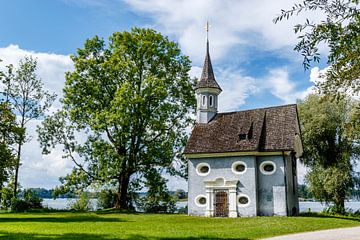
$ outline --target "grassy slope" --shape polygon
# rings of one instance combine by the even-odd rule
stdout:
[[[16,214],[0,214],[0,239],[86,239],[88,240],[97,239],[196,239],[200,238],[207,239],[254,239],[297,232],[334,228],[355,226],[360,225],[360,219],[356,218],[324,217],[263,217],[231,219],[190,217],[183,215],[130,214],[112,213],[105,214],[87,213],[74,213],[67,212],[63,213],[38,213]]]

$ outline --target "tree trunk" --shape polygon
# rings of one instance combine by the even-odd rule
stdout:
[[[116,199],[115,208],[120,209],[127,209],[129,208],[128,201],[128,189],[130,178],[129,174],[125,173],[124,175],[123,173],[119,179],[119,185]]]
[[[342,199],[336,199],[338,200],[334,201],[334,204],[336,208],[336,213],[340,214],[344,214],[345,212],[345,198],[340,198]]]
[[[21,151],[22,147],[22,143],[20,142],[18,146],[17,158],[16,159],[15,173],[14,188],[14,193],[13,191],[14,198],[17,198],[17,192],[18,182],[18,178],[20,162]]]

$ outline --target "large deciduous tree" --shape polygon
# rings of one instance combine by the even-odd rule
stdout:
[[[42,127],[38,129],[40,141],[45,152],[49,151],[58,144],[62,145],[64,150],[64,157],[71,159],[76,164],[72,172],[62,179],[64,190],[89,187],[95,185],[100,186],[111,185],[116,187],[117,194],[115,207],[125,209],[129,207],[129,187],[136,185],[136,179],[149,177],[152,171],[161,171],[165,169],[172,173],[178,173],[183,165],[178,154],[184,145],[186,138],[185,128],[192,123],[188,113],[194,108],[195,100],[193,91],[194,81],[189,78],[190,60],[182,54],[177,44],[153,30],[135,28],[128,32],[115,32],[109,39],[108,43],[96,36],[86,41],[84,47],[71,57],[74,63],[75,70],[66,74],[66,82],[64,90],[63,107],[61,111],[45,119]],[[81,142],[75,139],[80,135],[85,140]]]
[[[318,46],[323,43],[329,47],[328,61],[329,67],[324,77],[327,81],[319,82],[318,84],[322,91],[326,93],[340,93],[352,91],[356,93],[360,93],[360,4],[359,0],[306,0],[294,5],[292,9],[288,10],[282,10],[280,15],[274,19],[275,23],[288,18],[293,15],[306,11],[318,11],[325,15],[325,19],[318,23],[308,20],[303,24],[299,24],[294,27],[295,33],[301,33],[298,44],[295,46],[295,50],[301,53],[304,58],[303,64],[305,68],[309,68],[313,62],[319,62]]]
[[[29,121],[43,117],[45,112],[51,105],[56,97],[55,94],[51,94],[46,90],[44,89],[43,84],[37,73],[37,61],[30,56],[20,60],[18,67],[15,70],[12,65],[7,66],[7,72],[2,74],[1,76],[5,89],[3,93],[10,104],[13,113],[17,115],[18,125],[21,129],[26,129],[26,126]],[[21,156],[23,144],[30,139],[26,137],[25,130],[22,135],[17,140],[17,154],[15,162],[14,189],[14,197],[17,197],[17,188],[18,184],[19,168],[21,164]]]
[[[300,119],[304,149],[304,153],[303,157],[305,165],[311,168],[306,177],[310,185],[310,190],[318,200],[335,203],[336,211],[342,212],[344,209],[344,202],[349,194],[352,187],[353,187],[355,174],[353,168],[360,155],[360,107],[359,102],[345,97],[340,98],[339,101],[332,101],[333,97],[327,95],[323,96],[312,94],[298,104],[299,108]]]

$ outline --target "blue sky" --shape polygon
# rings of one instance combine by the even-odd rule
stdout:
[[[154,28],[173,40],[178,42],[184,54],[189,55],[193,65],[190,75],[199,78],[205,54],[205,33],[204,26],[208,19],[210,23],[210,51],[217,81],[224,90],[219,98],[220,111],[230,111],[294,103],[311,91],[314,81],[318,81],[318,73],[327,66],[323,64],[306,71],[302,68],[300,55],[292,50],[297,40],[292,28],[295,23],[303,22],[306,16],[318,22],[322,16],[315,13],[309,13],[274,25],[271,20],[283,9],[289,8],[293,3],[287,0],[175,0],[53,0],[12,0],[2,2],[0,6],[0,57],[3,61],[0,68],[9,63],[16,64],[23,56],[31,54],[38,59],[38,73],[45,83],[45,87],[61,96],[61,92],[64,82],[64,72],[72,70],[72,63],[68,55],[75,53],[76,49],[82,47],[85,40],[96,35],[107,39],[113,32],[129,30],[133,27],[149,27]],[[50,155],[42,157],[36,138],[35,127],[42,121],[36,120],[29,124],[29,133],[35,136],[33,140],[25,146],[23,164],[20,170],[21,184],[25,187],[52,187],[58,183],[58,177],[71,170],[72,164],[67,160],[61,159],[61,149],[57,149]],[[185,186],[184,182],[171,181],[172,188]],[[53,111],[60,107],[58,102],[50,109]],[[326,47],[319,50],[326,54]]]

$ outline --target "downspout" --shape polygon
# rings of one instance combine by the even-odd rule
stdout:
[[[284,151],[282,151],[282,155],[284,164],[284,177],[285,191],[285,195],[286,207],[286,211],[287,215],[289,215],[288,202],[288,192],[287,175],[286,177],[287,173],[287,167],[286,162],[285,155]]]

